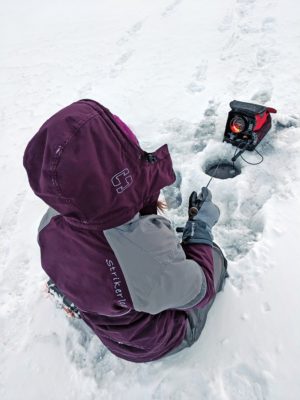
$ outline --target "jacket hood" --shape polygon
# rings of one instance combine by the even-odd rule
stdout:
[[[110,111],[98,103],[92,100],[80,100],[61,110],[44,123],[40,129],[27,145],[24,155],[23,163],[28,175],[30,185],[34,192],[50,206],[67,218],[69,222],[82,227],[101,229],[108,229],[125,223],[157,196],[160,189],[171,184],[176,180],[167,144],[150,154],[145,152],[135,143],[125,135],[121,125],[117,123]]]

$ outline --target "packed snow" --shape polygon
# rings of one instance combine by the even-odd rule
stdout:
[[[189,400],[298,400],[300,396],[300,234],[300,76],[300,6],[298,0],[127,0],[56,0],[45,2],[34,0],[1,0],[0,44],[0,97],[1,145],[0,149],[1,187],[0,225],[0,399],[5,400],[94,400],[98,399]],[[37,227],[46,207],[31,191],[22,164],[22,157],[26,144],[46,119],[61,108],[81,98],[91,98],[97,100],[125,120],[136,133],[143,147],[149,151],[168,143],[178,176],[177,185],[163,192],[170,208],[167,214],[175,227],[185,224],[188,195],[206,185],[209,177],[202,172],[206,165],[222,155],[230,158],[235,149],[221,142],[230,102],[234,99],[272,106],[278,109],[271,131],[258,147],[265,161],[256,167],[241,162],[242,174],[233,179],[212,181],[210,186],[215,201],[221,209],[221,218],[214,232],[216,241],[228,256],[230,278],[211,310],[203,333],[195,345],[173,356],[152,363],[136,364],[119,359],[109,353],[82,321],[69,319],[48,297],[44,287],[47,278],[41,268],[39,250],[36,240]],[[260,159],[248,153],[245,158],[253,162]]]

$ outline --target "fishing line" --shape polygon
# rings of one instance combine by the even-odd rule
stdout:
[[[209,185],[214,177],[214,176],[218,169],[221,162],[221,159],[220,159],[217,165],[213,174],[209,180],[206,186],[207,189]]]

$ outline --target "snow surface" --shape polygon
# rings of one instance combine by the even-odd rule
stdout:
[[[183,400],[187,399],[224,400],[300,400],[300,235],[300,170],[300,77],[300,6],[298,0],[150,0],[54,0],[46,2],[35,0],[1,0],[0,43],[1,88],[0,95],[1,147],[0,268],[0,399],[5,400],[65,400],[124,399]],[[92,98],[104,104],[126,121],[135,130],[145,150],[152,150],[165,142],[169,144],[175,168],[182,176],[181,190],[183,203],[179,208],[170,210],[167,215],[177,227],[186,220],[186,203],[191,190],[198,190],[209,181],[201,168],[221,154],[232,154],[232,147],[221,143],[230,101],[234,99],[269,105],[278,108],[272,130],[259,147],[266,160],[259,166],[242,165],[242,174],[232,180],[212,182],[211,189],[222,214],[215,231],[215,239],[224,249],[229,259],[230,280],[215,302],[202,335],[193,347],[169,358],[146,364],[135,364],[118,359],[107,351],[100,342],[82,322],[69,320],[47,297],[43,290],[46,277],[40,267],[39,249],[36,242],[36,229],[46,206],[31,193],[22,164],[23,151],[28,141],[48,117],[61,108],[80,98]]]

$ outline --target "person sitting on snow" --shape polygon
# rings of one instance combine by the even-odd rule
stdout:
[[[24,166],[27,172],[30,185],[36,195],[46,202],[50,207],[40,223],[38,238],[41,254],[42,267],[63,295],[76,305],[84,322],[90,327],[112,353],[121,358],[135,362],[148,362],[173,354],[193,344],[199,337],[216,294],[224,286],[227,262],[219,247],[213,243],[212,228],[219,218],[219,209],[212,201],[211,193],[203,187],[201,194],[206,199],[199,211],[190,216],[184,229],[182,243],[180,243],[168,220],[157,213],[159,190],[175,182],[175,176],[167,144],[150,154],[142,150],[135,136],[125,123],[100,104],[92,100],[80,100],[61,110],[45,122],[27,146],[24,156]],[[190,198],[190,207],[199,208],[199,196],[194,192]]]

